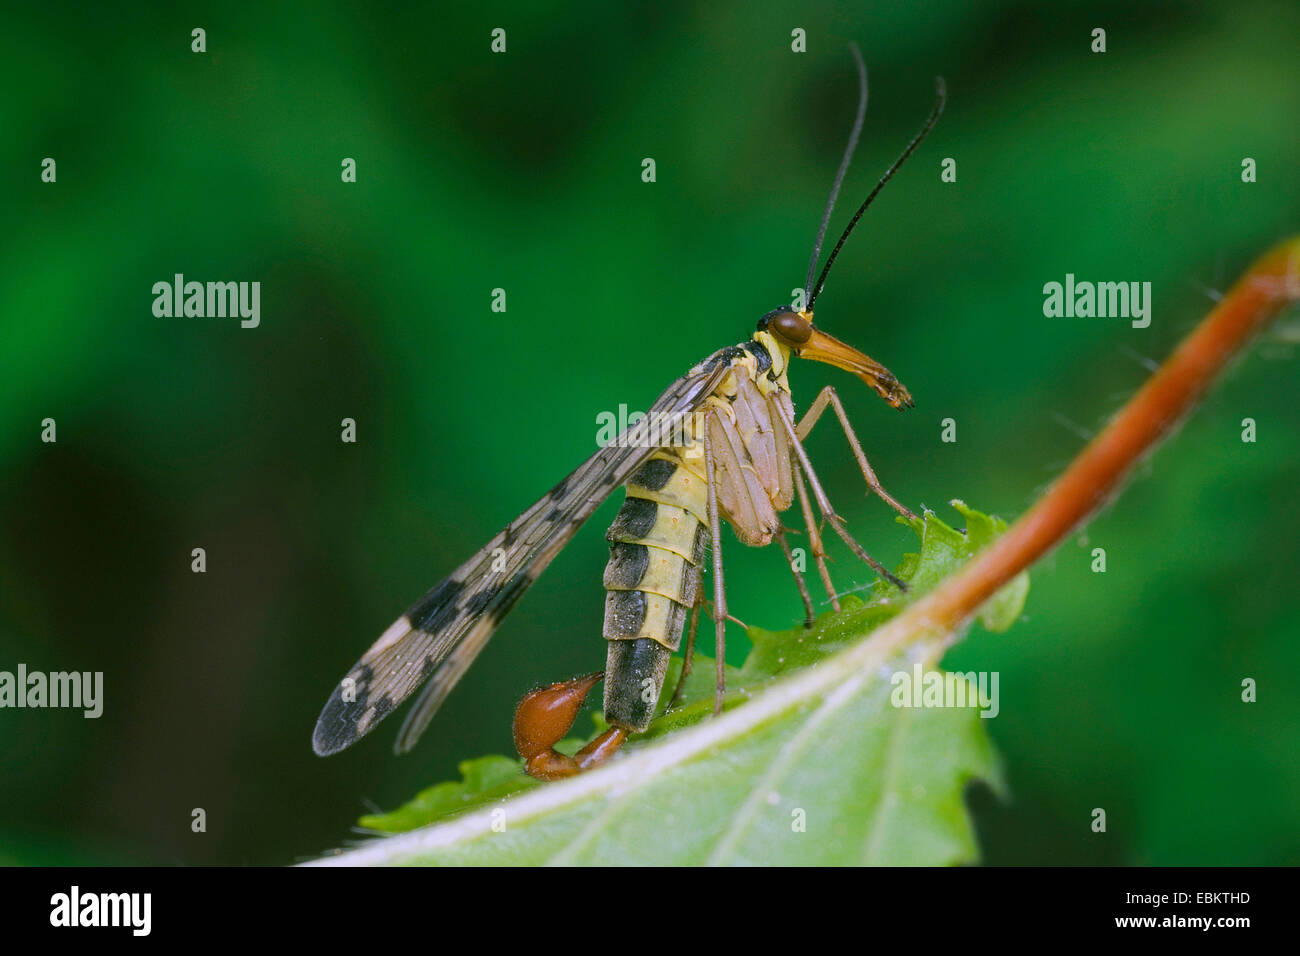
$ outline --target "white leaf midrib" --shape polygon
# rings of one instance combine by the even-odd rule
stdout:
[[[875,630],[869,637],[812,667],[778,681],[740,707],[675,734],[605,766],[573,778],[530,791],[508,801],[508,826],[517,827],[543,816],[608,794],[615,804],[668,772],[817,698],[830,697],[842,685],[875,673],[879,665],[912,637],[929,630],[924,598]],[[496,834],[492,827],[499,805],[484,808],[446,822],[379,839],[372,843],[304,864],[357,866],[408,863],[422,855],[468,843]],[[824,709],[824,704],[810,714],[810,719]],[[742,808],[761,791],[753,791]]]

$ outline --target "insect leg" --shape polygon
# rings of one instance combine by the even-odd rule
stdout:
[[[809,536],[810,546],[823,584],[833,609],[837,613],[841,610],[836,591],[830,577],[819,528],[813,516],[809,499],[802,475],[802,469],[796,460],[793,468],[797,494]]]
[[[881,576],[902,590],[907,590],[906,585],[866,552],[850,534],[844,526],[842,521],[835,513],[817,477],[805,450],[796,433],[794,426],[785,410],[776,405],[782,424],[786,429],[799,462],[807,474],[814,497],[825,520],[858,557],[867,563]]]
[[[854,455],[870,489],[884,501],[900,514],[908,518],[917,517],[912,511],[899,502],[884,489],[866,457],[851,425],[841,402],[833,386],[827,386],[823,388],[797,425],[796,433],[800,441],[806,439],[819,420],[828,404],[832,406],[839,420]]]
[[[736,624],[747,631],[750,627],[743,621],[736,617],[728,611],[726,614],[726,620]],[[702,599],[701,606],[709,613],[711,621],[714,618],[714,605],[706,599]]]
[[[725,688],[725,632],[727,613],[721,551],[721,530],[714,459],[710,427],[703,428],[707,490],[707,510],[710,526],[714,579],[714,602],[716,675],[714,709],[715,716],[722,711]]]
[[[794,556],[787,540],[785,530],[777,533],[776,537],[784,553],[785,557],[794,577],[804,605],[806,614],[805,627],[811,627],[814,620],[814,610],[811,597],[805,580],[802,573],[795,566]]]
[[[571,727],[588,693],[604,676],[603,671],[551,685],[525,695],[516,711],[513,728],[516,748],[525,761],[525,768],[530,775],[543,780],[552,780],[573,775],[601,764],[617,751],[627,737],[627,730],[613,726],[598,736],[571,757],[552,749]]]
[[[692,607],[689,620],[686,645],[683,656],[683,666],[668,706],[669,710],[675,708],[679,703],[684,690],[686,680],[692,669],[695,643],[699,621],[702,598],[702,594],[697,596],[697,601]]]

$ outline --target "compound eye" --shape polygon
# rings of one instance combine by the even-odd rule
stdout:
[[[796,347],[806,344],[812,336],[812,325],[810,321],[799,314],[794,312],[782,312],[771,317],[768,328],[787,344]]]

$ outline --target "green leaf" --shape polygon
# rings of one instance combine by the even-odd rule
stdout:
[[[387,814],[365,816],[360,819],[359,827],[383,832],[400,832],[409,830],[530,788],[539,783],[521,772],[521,761],[497,755],[489,755],[477,759],[464,761],[459,764],[462,780],[454,782],[444,782],[423,790],[412,800],[397,810]]]
[[[958,864],[977,860],[977,845],[963,802],[964,787],[976,778],[1001,788],[999,765],[977,707],[909,706],[898,685],[936,660],[956,635],[926,634],[906,642],[873,640],[876,630],[1004,530],[1006,524],[954,501],[967,526],[960,532],[930,513],[905,523],[918,535],[920,549],[902,559],[896,574],[909,585],[907,592],[878,580],[867,601],[846,596],[840,613],[823,614],[812,627],[773,632],[751,627],[752,649],[742,668],[729,668],[725,714],[713,719],[713,663],[698,654],[678,708],[665,710],[682,663],[675,658],[653,723],[608,765],[566,781],[542,785],[525,776],[518,760],[492,755],[460,764],[462,780],[433,786],[393,813],[362,818],[362,827],[394,834],[320,862],[447,865],[555,863],[665,865],[692,864]],[[977,617],[989,630],[1005,630],[1020,616],[1029,581],[1023,574],[984,604]],[[583,742],[573,740],[558,748],[570,753]]]

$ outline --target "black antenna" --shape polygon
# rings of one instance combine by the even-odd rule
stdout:
[[[859,105],[846,149],[834,180],[820,224],[807,272],[804,288],[807,295],[810,291],[815,269],[833,208],[863,127],[868,98],[867,70],[859,49],[856,43],[850,43],[850,49],[855,60],[859,79]]]
[[[816,298],[820,295],[830,269],[843,245],[863,214],[881,190],[934,127],[945,106],[946,100],[946,87],[942,77],[935,77],[936,101],[929,116],[920,131],[916,134],[902,153],[889,168],[854,214],[833,249],[818,279],[817,285],[808,300],[807,311],[812,312]]]

